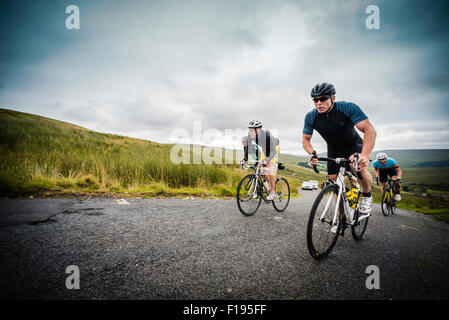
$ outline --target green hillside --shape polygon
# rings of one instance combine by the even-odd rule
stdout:
[[[445,160],[441,161],[434,161],[422,162],[412,167],[421,168],[430,168],[428,167],[436,168],[440,168],[449,167],[449,160]]]
[[[246,173],[236,165],[173,164],[170,159],[171,144],[161,144],[149,141],[110,134],[96,132],[71,124],[35,115],[0,108],[0,194],[5,195],[67,194],[85,192],[98,194],[119,193],[138,194],[144,196],[185,194],[207,196],[234,196],[237,184]],[[292,182],[292,190],[295,194],[298,183],[295,178]],[[193,147],[189,157],[193,161]]]

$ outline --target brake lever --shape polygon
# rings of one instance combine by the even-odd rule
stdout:
[[[318,158],[316,154],[316,151],[314,150],[313,149],[312,156],[309,161],[309,166],[310,164],[312,159],[317,158]],[[320,173],[319,170],[318,170],[316,165],[312,165],[313,170],[317,173]]]

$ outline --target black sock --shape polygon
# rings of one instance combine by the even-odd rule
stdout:
[[[371,197],[371,192],[365,193],[364,191],[362,194],[363,197]]]

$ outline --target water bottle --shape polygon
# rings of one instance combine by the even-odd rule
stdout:
[[[352,196],[352,200],[351,207],[354,208],[356,207],[359,191],[357,187],[353,187],[351,191]]]
[[[355,187],[352,188],[352,189],[346,192],[347,197],[349,204],[349,205],[351,208],[355,208],[356,206],[359,190]]]
[[[268,191],[269,193],[270,187],[269,189],[269,185],[267,181],[264,181],[264,184]]]

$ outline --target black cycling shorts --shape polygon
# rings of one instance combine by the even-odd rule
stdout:
[[[328,147],[327,157],[332,158],[343,158],[347,159],[352,155],[355,153],[361,153],[363,146],[363,144],[359,143],[357,143],[352,146],[344,148],[330,148]],[[335,162],[328,162],[327,167],[328,175],[338,174],[339,170],[339,168]],[[346,171],[350,170],[350,167],[348,163],[346,166]]]
[[[394,168],[389,168],[387,169],[379,169],[379,178],[380,182],[387,182],[388,180],[388,176],[392,177],[397,175],[396,169]]]

